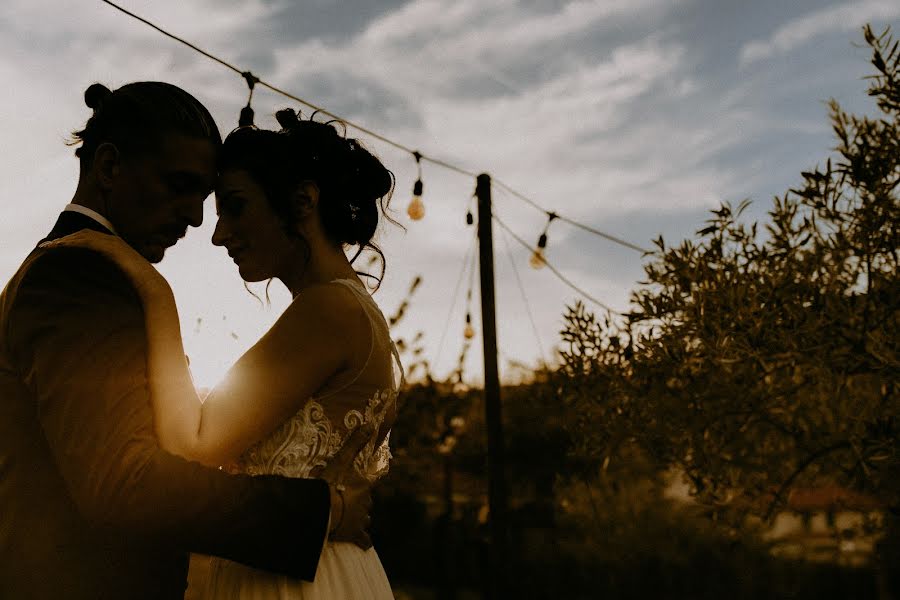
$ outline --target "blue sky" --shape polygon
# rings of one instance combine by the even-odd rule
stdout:
[[[832,97],[853,112],[874,112],[862,78],[871,72],[860,29],[868,21],[878,28],[900,23],[900,3],[888,0],[757,2],[699,0],[519,1],[434,0],[390,1],[191,0],[178,3],[122,0],[121,4],[272,83],[413,148],[476,172],[487,172],[551,209],[645,247],[660,234],[670,243],[694,235],[710,209],[723,200],[753,199],[749,218],[762,218],[775,195],[800,182],[800,172],[826,160],[833,144],[825,102]],[[73,195],[78,165],[64,139],[90,116],[81,95],[94,80],[114,87],[133,80],[160,79],[181,85],[209,106],[224,133],[234,127],[247,90],[239,76],[167,39],[98,1],[8,0],[0,22],[0,127],[5,160],[0,168],[0,192],[6,216],[0,223],[0,277],[5,281]],[[424,281],[397,336],[422,330],[438,375],[449,372],[460,350],[464,317],[463,297],[453,306],[453,291],[472,232],[463,222],[475,181],[424,163],[426,219],[412,224],[404,215],[416,170],[411,157],[379,142],[359,136],[398,176],[392,207],[407,231],[385,224],[378,237],[388,259],[388,274],[376,300],[391,313],[416,274]],[[187,348],[200,383],[209,384],[272,323],[289,299],[275,289],[271,309],[262,308],[243,288],[225,252],[208,244],[215,218],[210,201],[204,224],[168,254],[161,267],[178,297]],[[643,273],[641,255],[556,221],[551,228],[547,259],[591,294],[621,311]],[[513,379],[507,358],[534,364],[540,355],[501,232],[495,230],[499,337],[503,373]],[[528,252],[510,242],[546,356],[558,342],[564,307],[578,297],[547,272],[528,269]],[[495,188],[495,212],[527,241],[537,241],[545,216]],[[273,111],[292,103],[262,89],[254,97],[258,125],[274,127]],[[480,379],[480,345],[474,344],[466,369],[471,380]],[[476,289],[472,315],[479,330]],[[438,343],[448,322],[448,332],[439,353]]]

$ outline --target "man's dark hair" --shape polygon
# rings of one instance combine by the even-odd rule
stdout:
[[[142,81],[127,84],[113,91],[98,82],[89,86],[84,95],[86,105],[94,111],[83,129],[73,133],[73,145],[81,144],[74,153],[79,158],[82,171],[90,169],[96,149],[103,143],[113,143],[124,156],[140,155],[156,147],[162,134],[173,133],[207,139],[217,147],[222,143],[221,135],[209,111],[194,97],[179,87],[164,82]]]

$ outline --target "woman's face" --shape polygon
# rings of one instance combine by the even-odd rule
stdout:
[[[298,247],[295,240],[286,233],[283,223],[272,209],[262,187],[245,170],[230,170],[222,173],[217,183],[215,197],[218,219],[212,239],[214,245],[226,247],[229,255],[238,267],[241,277],[249,283],[282,276],[297,257]]]

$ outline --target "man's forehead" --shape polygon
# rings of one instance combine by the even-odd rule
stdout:
[[[193,175],[207,179],[210,187],[213,185],[216,172],[216,156],[217,148],[211,140],[177,134],[163,134],[160,139],[158,150],[155,154],[156,161],[162,169],[168,172],[175,172]]]
[[[192,159],[199,164],[211,163],[214,167],[218,146],[211,140],[204,138],[175,133],[162,133],[159,139],[157,156],[165,160],[183,162]]]

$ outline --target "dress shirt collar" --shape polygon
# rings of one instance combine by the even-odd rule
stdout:
[[[70,203],[65,206],[64,211],[79,213],[95,221],[107,229],[115,235],[118,235],[110,221],[97,212],[82,205],[74,204]]]

